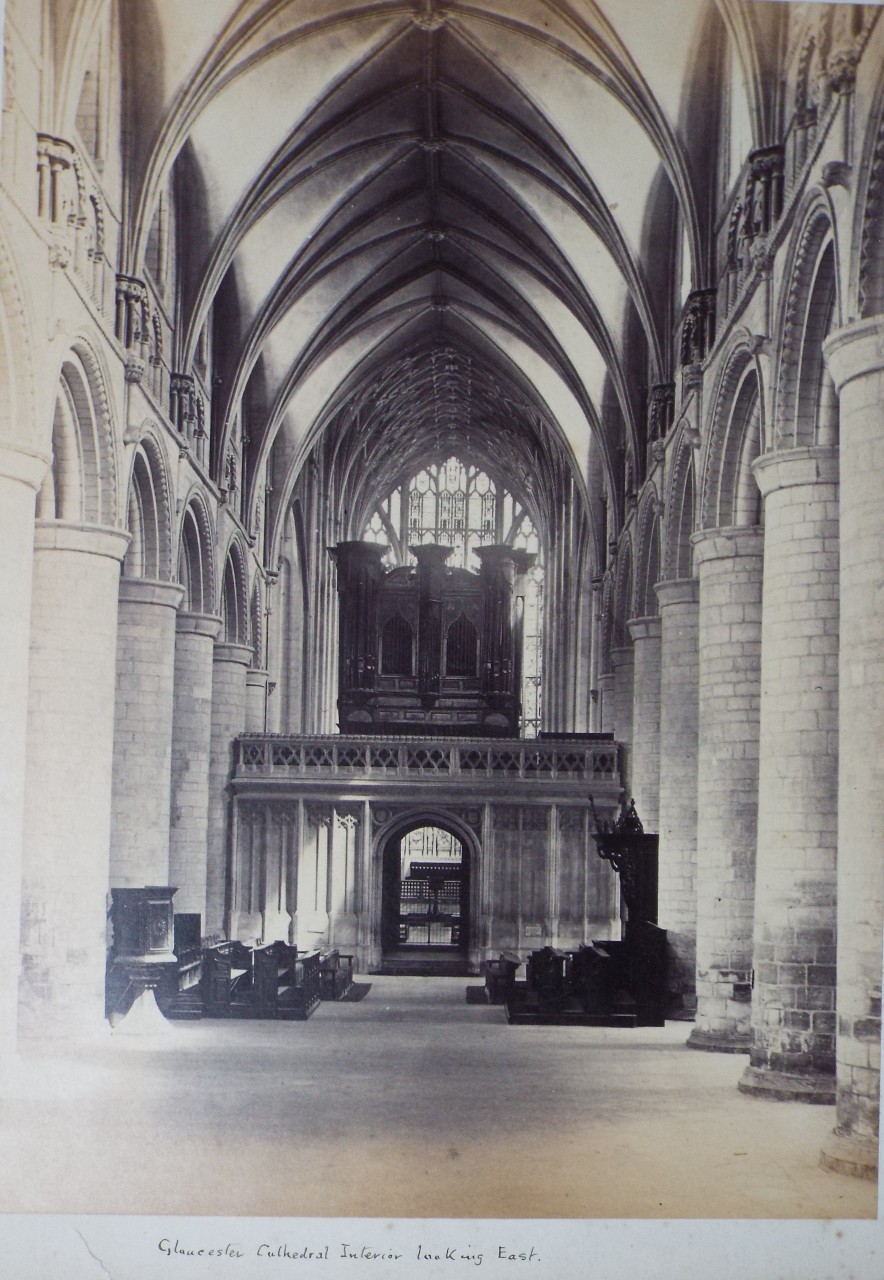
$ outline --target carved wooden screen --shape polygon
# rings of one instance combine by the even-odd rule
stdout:
[[[411,625],[399,612],[388,619],[383,628],[381,643],[381,671],[383,675],[413,676],[413,657],[414,639]]]
[[[446,640],[446,674],[450,676],[463,677],[476,677],[478,669],[478,636],[475,626],[462,612],[448,628]]]

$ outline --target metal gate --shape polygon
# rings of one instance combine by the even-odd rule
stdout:
[[[445,864],[412,863],[409,875],[400,881],[399,946],[446,946],[459,947],[462,941],[461,927],[465,878],[461,861]]]

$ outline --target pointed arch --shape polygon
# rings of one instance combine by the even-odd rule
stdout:
[[[661,560],[659,508],[659,498],[655,486],[651,484],[645,488],[638,515],[637,530],[636,576],[634,597],[634,617],[652,616],[657,610],[654,586],[661,576]]]
[[[704,468],[701,528],[709,528],[759,524],[761,519],[760,493],[751,471],[751,464],[762,450],[763,418],[761,388],[757,364],[745,339],[741,337],[726,361],[714,401]]]
[[[229,545],[225,559],[221,587],[220,614],[222,618],[222,637],[226,643],[250,645],[250,631],[247,560],[245,550],[238,536],[234,535]]]
[[[830,432],[832,406],[836,403],[835,390],[822,357],[822,342],[838,320],[837,278],[834,233],[828,206],[818,194],[813,200],[795,244],[782,311],[779,372],[774,420],[773,448],[786,448],[825,442],[818,439],[823,417],[827,418]]]
[[[626,624],[633,615],[634,582],[633,569],[633,552],[631,536],[627,535],[621,542],[619,550],[614,593],[613,614],[611,634],[611,648],[621,648],[631,644],[631,638]]]
[[[683,430],[677,445],[667,491],[664,547],[663,552],[662,577],[666,579],[686,578],[692,576],[692,552],[690,539],[694,530],[695,512],[695,451]]]
[[[215,559],[215,537],[207,505],[201,491],[195,490],[189,496],[184,507],[178,537],[178,580],[185,589],[181,609],[186,612],[213,614],[216,608]]]
[[[37,439],[37,421],[32,336],[28,317],[30,313],[22,285],[23,275],[18,269],[4,235],[0,231],[0,420],[3,424],[2,435],[12,434],[18,443],[41,448],[42,442]]]
[[[171,580],[173,575],[172,538],[172,504],[167,461],[162,445],[154,432],[150,430],[144,434],[133,455],[127,499],[127,526],[132,538],[123,563],[123,576],[158,580]]]
[[[265,664],[264,609],[262,578],[256,574],[251,596],[250,607],[250,642],[253,648],[252,666],[263,669]]]
[[[107,382],[99,359],[86,341],[78,340],[63,359],[57,387],[52,430],[52,462],[38,497],[37,514],[40,519],[61,519],[110,527],[117,524],[117,463],[114,431],[107,391]]]

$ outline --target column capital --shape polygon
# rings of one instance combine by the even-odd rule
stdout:
[[[181,634],[202,635],[215,641],[220,633],[222,620],[219,616],[215,615],[183,611],[179,609],[176,619],[176,631]]]
[[[611,649],[610,654],[611,663],[616,672],[618,669],[634,662],[634,648],[630,645]]]
[[[821,484],[837,484],[839,476],[839,451],[837,446],[812,446],[773,451],[759,456],[752,465],[753,474],[765,500],[771,493],[794,487]]]
[[[9,479],[26,485],[36,491],[40,486],[50,463],[49,455],[37,450],[30,449],[19,444],[0,437],[0,479]]]
[[[656,583],[654,589],[657,595],[658,607],[662,611],[669,607],[679,605],[697,605],[699,601],[699,580],[695,577],[670,579]]]
[[[634,642],[649,639],[659,639],[662,633],[661,618],[657,615],[632,618],[626,623]]]
[[[764,542],[764,530],[758,526],[735,526],[722,528],[707,529],[694,533],[691,537],[696,567],[711,561],[757,556],[760,560],[763,556]]]
[[[119,588],[119,603],[164,607],[176,610],[183,596],[184,589],[181,584],[164,580],[157,580],[138,578],[127,578],[124,574],[121,578]]]
[[[241,665],[245,667],[249,666],[253,657],[253,651],[251,646],[236,643],[222,642],[216,642],[214,650],[214,662],[226,662]]]
[[[125,530],[98,525],[54,520],[36,520],[35,525],[35,549],[69,551],[105,557],[121,562],[131,540],[130,534]]]
[[[269,678],[269,673],[267,670],[250,667],[247,672],[246,681],[247,685],[258,687],[267,685]]]
[[[839,394],[847,383],[855,379],[884,371],[884,318],[880,315],[850,323],[829,335],[822,344],[826,362]]]

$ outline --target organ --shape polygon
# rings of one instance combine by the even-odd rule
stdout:
[[[346,541],[329,550],[336,566],[339,601],[339,725],[342,733],[422,734],[471,736],[519,736],[521,709],[522,625],[526,575],[535,562],[535,555],[502,543],[478,548],[479,572],[447,566],[453,548],[435,543],[413,546],[416,565],[384,569],[385,546],[372,542]]]

